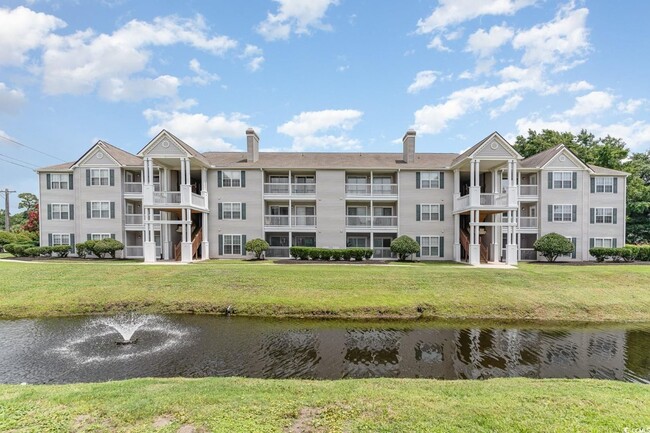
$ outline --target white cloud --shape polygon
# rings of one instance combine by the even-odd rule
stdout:
[[[427,18],[419,20],[417,24],[417,32],[421,34],[425,34],[444,29],[449,26],[454,25],[486,15],[512,15],[522,8],[535,4],[537,0],[494,0],[490,1],[480,0],[440,0],[439,5]]]
[[[14,114],[18,112],[26,102],[26,98],[24,94],[21,90],[17,89],[12,89],[8,87],[4,82],[0,82],[0,113],[5,113]]]
[[[223,151],[234,150],[234,146],[225,139],[243,137],[247,128],[251,126],[247,121],[249,116],[239,113],[226,114],[222,113],[211,117],[201,113],[188,113],[176,111],[165,111],[150,109],[143,111],[144,118],[153,125],[149,128],[149,134],[154,137],[162,128],[171,131],[199,151]]]
[[[632,114],[646,102],[644,99],[628,99],[627,101],[621,102],[617,105],[618,110],[628,114]]]
[[[54,16],[35,12],[28,8],[20,6],[14,9],[0,8],[0,65],[19,66],[23,64],[27,61],[29,51],[42,47],[50,33],[55,30],[66,26],[65,22]]]
[[[595,87],[594,86],[588,82],[583,80],[577,82],[571,83],[567,86],[567,90],[570,92],[577,92],[591,90]]]
[[[574,4],[570,3],[560,9],[553,20],[533,27],[527,30],[520,31],[515,35],[512,43],[513,48],[523,50],[522,63],[527,66],[536,65],[553,65],[557,71],[569,69],[585,61],[583,57],[590,51],[591,47],[588,41],[588,31],[586,27],[586,20],[589,10],[585,8],[574,9]]]
[[[196,74],[195,76],[190,78],[190,81],[196,84],[201,85],[206,85],[214,81],[218,81],[220,79],[219,75],[207,72],[206,70],[202,69],[200,62],[196,59],[191,59],[189,63],[189,69]]]
[[[451,48],[450,50],[447,46],[445,46],[440,36],[435,36],[429,43],[426,48],[435,49],[442,52],[451,52]]]
[[[494,109],[490,110],[490,118],[493,119],[497,117],[506,112],[512,111],[512,110],[516,109],[519,104],[524,98],[520,95],[516,94],[508,98],[501,107]]]
[[[267,18],[258,25],[257,30],[266,40],[271,41],[281,39],[288,39],[292,33],[299,34],[309,34],[311,29],[326,30],[331,30],[331,26],[322,22],[328,8],[332,5],[338,5],[339,0],[275,0],[279,5],[277,13],[268,13]]]
[[[239,57],[248,61],[247,66],[250,71],[254,72],[258,70],[261,66],[265,59],[263,55],[263,50],[257,46],[249,44],[247,44],[243,52]]]
[[[352,130],[364,114],[360,111],[351,109],[335,110],[331,109],[321,111],[303,112],[295,116],[289,121],[279,126],[276,131],[289,136],[293,138],[292,150],[299,151],[308,149],[343,150],[351,150],[360,148],[358,140],[348,137],[346,132]]]
[[[431,70],[425,70],[417,73],[413,83],[411,83],[407,89],[408,93],[414,94],[419,92],[430,87],[436,80],[439,72]]]
[[[466,51],[471,52],[481,57],[486,57],[490,55],[498,48],[512,39],[514,32],[512,29],[504,26],[493,26],[487,33],[484,29],[480,29],[468,37]]]
[[[600,91],[593,91],[588,94],[582,96],[576,97],[575,105],[570,109],[564,112],[562,116],[572,116],[570,117],[586,116],[602,112],[610,108],[613,104],[614,100],[614,96],[606,92]]]

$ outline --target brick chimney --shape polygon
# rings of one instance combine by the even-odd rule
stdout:
[[[254,162],[258,161],[259,157],[259,138],[254,129],[250,128],[246,129],[247,143],[247,162]]]
[[[412,129],[408,129],[403,138],[403,159],[405,163],[413,163],[415,159],[415,143],[416,131]]]

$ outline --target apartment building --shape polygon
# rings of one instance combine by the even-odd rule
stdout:
[[[376,259],[391,259],[390,242],[400,235],[409,235],[420,244],[419,260],[452,260],[471,263],[516,263],[521,260],[538,260],[532,245],[537,238],[553,231],[570,238],[576,248],[566,260],[590,260],[589,247],[624,245],[625,233],[625,203],[626,173],[585,164],[562,145],[525,159],[499,134],[494,132],[461,154],[450,153],[421,153],[415,151],[416,132],[409,129],[403,137],[403,153],[351,153],[259,152],[259,136],[249,128],[246,152],[199,152],[164,129],[135,155],[100,140],[76,161],[39,169],[41,210],[41,244],[46,245],[71,244],[89,239],[116,238],[125,244],[123,257],[144,259],[147,263],[159,260],[179,260],[184,262],[212,258],[229,258],[245,256],[244,244],[252,238],[263,238],[271,245],[266,257],[289,257],[290,246],[347,247],[371,247]]]

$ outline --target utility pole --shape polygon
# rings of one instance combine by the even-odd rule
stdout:
[[[10,229],[10,211],[9,213],[10,205],[10,194],[12,193],[16,193],[16,191],[11,191],[7,188],[6,187],[4,191],[5,199],[5,231],[9,231]]]

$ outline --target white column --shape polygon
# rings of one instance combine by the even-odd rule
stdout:
[[[180,185],[184,185],[186,184],[185,179],[186,181],[186,176],[185,172],[186,168],[185,162],[185,158],[181,158],[180,161],[180,177],[179,182],[180,180]]]
[[[479,243],[480,239],[479,234],[479,217],[480,215],[478,210],[470,210],[470,234],[469,257],[469,263],[472,265],[476,265],[480,264],[480,245]]]
[[[201,169],[201,194],[207,193],[208,190],[207,185],[207,170],[204,166]]]
[[[209,259],[209,215],[205,211],[202,215],[202,259],[205,260]]]
[[[473,160],[470,160],[470,187],[474,187],[475,185],[476,178],[475,175],[475,160],[471,159]]]
[[[461,261],[460,240],[460,214],[454,214],[454,234],[453,255],[453,259],[458,262]]]

